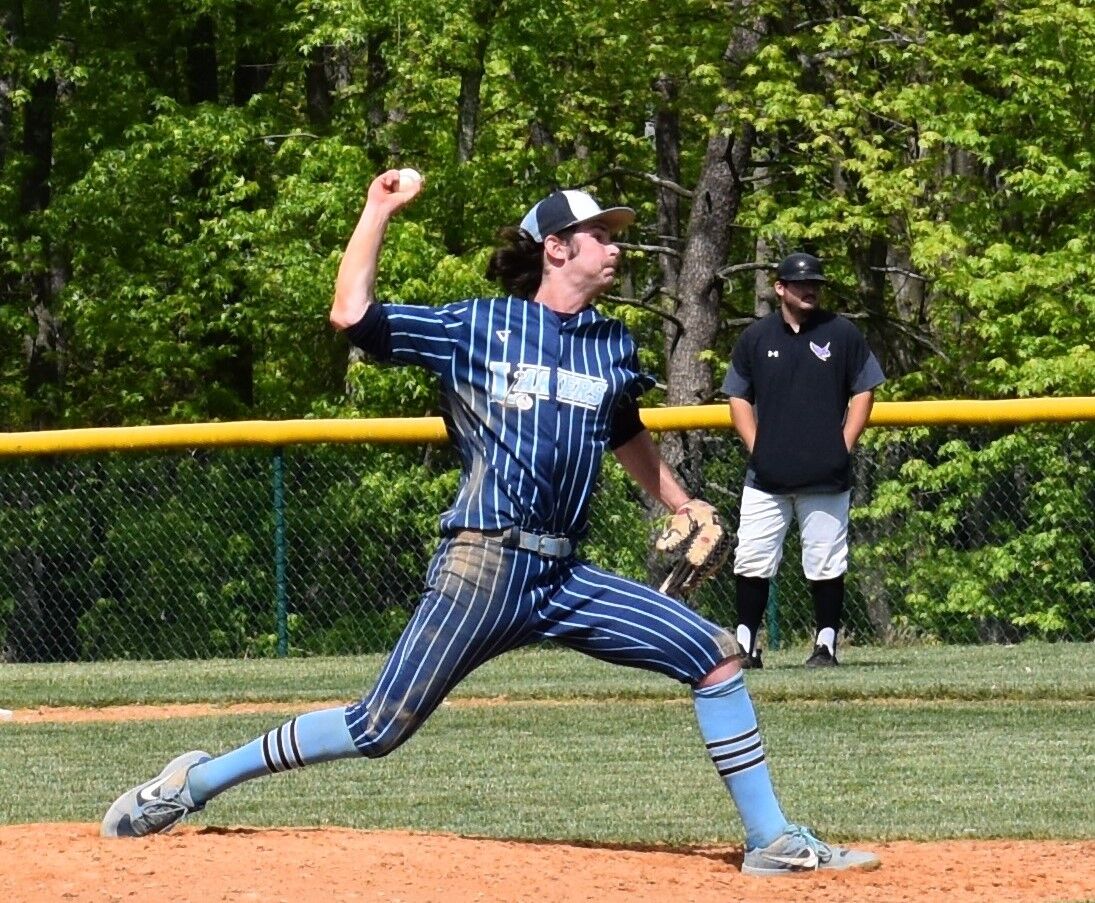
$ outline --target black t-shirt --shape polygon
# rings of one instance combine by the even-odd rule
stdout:
[[[845,446],[842,432],[850,397],[881,385],[885,375],[859,330],[847,319],[823,310],[816,311],[797,333],[789,327],[778,310],[746,328],[733,349],[731,365],[722,388],[724,394],[745,399],[756,406],[757,433],[746,483],[764,491],[780,494],[795,492],[841,492],[851,487],[850,457]]]

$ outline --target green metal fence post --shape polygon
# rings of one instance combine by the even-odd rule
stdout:
[[[288,652],[286,569],[285,509],[284,486],[284,448],[276,447],[273,454],[273,498],[275,521],[275,571],[277,650],[278,657],[286,657]]]
[[[774,651],[780,649],[780,634],[778,616],[778,594],[776,580],[774,576],[769,582],[769,589],[766,610],[766,619],[769,649]]]

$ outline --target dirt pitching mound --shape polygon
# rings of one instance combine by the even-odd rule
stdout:
[[[512,841],[400,832],[369,832],[340,829],[183,828],[170,834],[137,840],[100,839],[93,824],[0,825],[0,899],[12,903],[44,901],[261,901],[265,903],[328,903],[346,901],[469,903],[473,901],[528,901],[532,903],[746,901],[753,903],[828,903],[832,901],[869,901],[877,903],[944,900],[948,903],[1075,901],[1095,898],[1095,842],[1044,843],[1023,841],[877,844],[883,868],[867,873],[822,873],[775,879],[748,878],[739,873],[741,850],[732,847],[654,848]]]

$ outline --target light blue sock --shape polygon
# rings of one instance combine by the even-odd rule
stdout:
[[[733,677],[714,685],[694,690],[694,705],[699,726],[709,754],[728,789],[746,830],[746,845],[747,849],[766,846],[782,833],[788,823],[776,798],[765,758],[754,708],[745,686],[741,672]]]
[[[228,789],[256,777],[290,770],[312,764],[361,755],[353,742],[345,721],[345,706],[303,714],[249,743],[230,752],[193,767],[188,774],[187,788],[194,803],[199,806]]]

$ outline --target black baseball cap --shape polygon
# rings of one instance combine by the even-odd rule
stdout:
[[[546,237],[576,226],[595,221],[602,223],[614,234],[629,226],[635,220],[635,212],[632,208],[620,206],[602,209],[589,193],[578,190],[558,190],[533,206],[521,221],[520,228],[538,243],[542,243]]]
[[[823,273],[821,261],[813,255],[803,252],[795,252],[783,259],[778,266],[776,274],[779,281],[785,282],[806,281],[824,283],[828,282]]]

